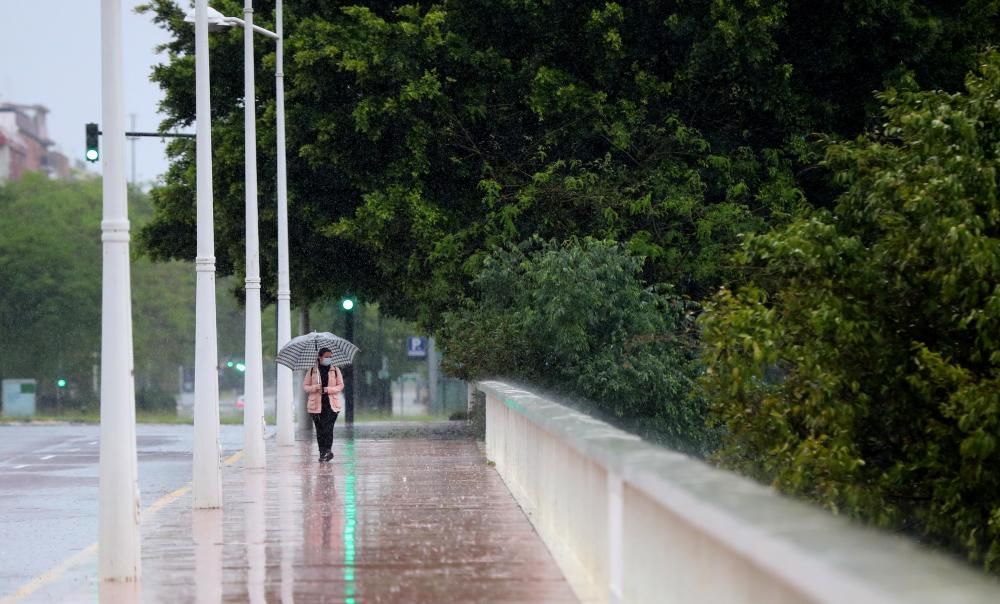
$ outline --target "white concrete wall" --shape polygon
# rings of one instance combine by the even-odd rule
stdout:
[[[578,412],[510,384],[488,380],[477,385],[486,395],[486,453],[533,523],[583,602],[642,603],[850,603],[949,604],[1000,603],[1000,583],[941,553],[933,552],[906,539],[852,524],[825,511],[782,496],[750,480],[651,444]]]

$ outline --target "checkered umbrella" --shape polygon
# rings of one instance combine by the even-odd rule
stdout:
[[[359,348],[349,341],[329,332],[313,332],[293,338],[279,350],[276,361],[293,370],[308,369],[317,365],[318,351],[323,348],[329,348],[333,354],[333,365],[339,367],[351,364]]]

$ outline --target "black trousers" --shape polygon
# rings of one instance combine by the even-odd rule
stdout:
[[[322,407],[321,413],[312,413],[311,416],[315,427],[318,446],[320,454],[331,451],[333,440],[333,431],[336,420],[340,413],[333,411],[327,396],[323,396]]]

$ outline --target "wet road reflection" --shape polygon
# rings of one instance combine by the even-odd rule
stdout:
[[[343,572],[344,584],[344,604],[355,604],[356,599],[355,554],[355,542],[357,519],[356,498],[356,478],[355,445],[352,431],[344,444],[344,460],[345,480],[343,510],[344,523],[343,528],[343,552],[344,568]]]
[[[193,510],[191,523],[194,546],[195,568],[199,569],[195,576],[195,601],[199,604],[216,604],[222,600],[223,539],[223,512],[220,508],[210,510]]]
[[[300,463],[295,470],[304,473],[303,497],[305,501],[305,508],[302,517],[302,526],[305,574],[298,579],[306,584],[320,584],[330,580],[331,569],[338,567],[338,562],[341,528],[340,511],[335,476],[336,466],[331,463],[320,464],[313,461],[310,466],[303,467]],[[298,585],[296,591],[302,593]]]
[[[141,601],[140,597],[141,591],[141,582],[106,582],[99,585],[99,600],[101,604],[135,604]]]
[[[246,555],[248,565],[247,580],[247,593],[252,604],[264,604],[266,600],[265,593],[266,571],[266,547],[265,538],[266,534],[265,499],[267,474],[265,470],[244,470],[245,488],[245,505],[244,512]]]
[[[0,599],[14,592],[96,541],[98,533],[98,491],[99,425],[2,425],[0,429]],[[137,430],[138,481],[144,509],[192,479],[191,459],[192,427],[183,425],[140,425]],[[224,456],[238,450],[242,442],[242,426],[221,426],[220,439]],[[97,598],[95,585],[87,601],[92,602]]]
[[[143,574],[142,603],[220,602],[341,602],[345,604],[449,602],[577,602],[544,545],[492,467],[487,464],[474,441],[456,423],[357,425],[352,434],[345,430],[336,431],[333,462],[317,463],[312,441],[281,449],[268,440],[268,470],[247,471],[238,462],[226,467],[223,476],[223,510],[193,512],[189,494],[162,509],[152,522],[143,525]],[[55,587],[31,601],[93,602],[95,589],[84,593],[79,586],[93,581],[85,568],[65,577],[79,598],[54,597]],[[108,601],[129,601],[127,590],[107,588]]]
[[[294,505],[295,498],[293,490],[297,488],[290,462],[291,452],[286,449],[279,449],[278,454],[278,487],[280,542],[280,595],[282,604],[293,604],[295,579],[294,566],[296,546],[295,521],[300,511],[296,511]]]

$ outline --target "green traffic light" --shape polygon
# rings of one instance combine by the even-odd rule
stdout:
[[[231,368],[234,367],[235,363],[232,361],[228,361],[227,363],[227,367]]]
[[[97,162],[100,156],[99,147],[99,134],[98,125],[95,123],[87,123],[85,127],[85,138],[86,146],[85,157],[87,161],[92,163]]]
[[[65,388],[67,385],[67,380],[63,378],[58,378],[60,379],[57,379],[56,383],[59,388]]]
[[[355,303],[353,299],[347,298],[342,301],[342,308],[347,311],[351,311],[354,307]]]
[[[237,370],[241,372],[245,372],[246,370],[246,365],[242,363],[237,363],[235,367],[236,367]]]

